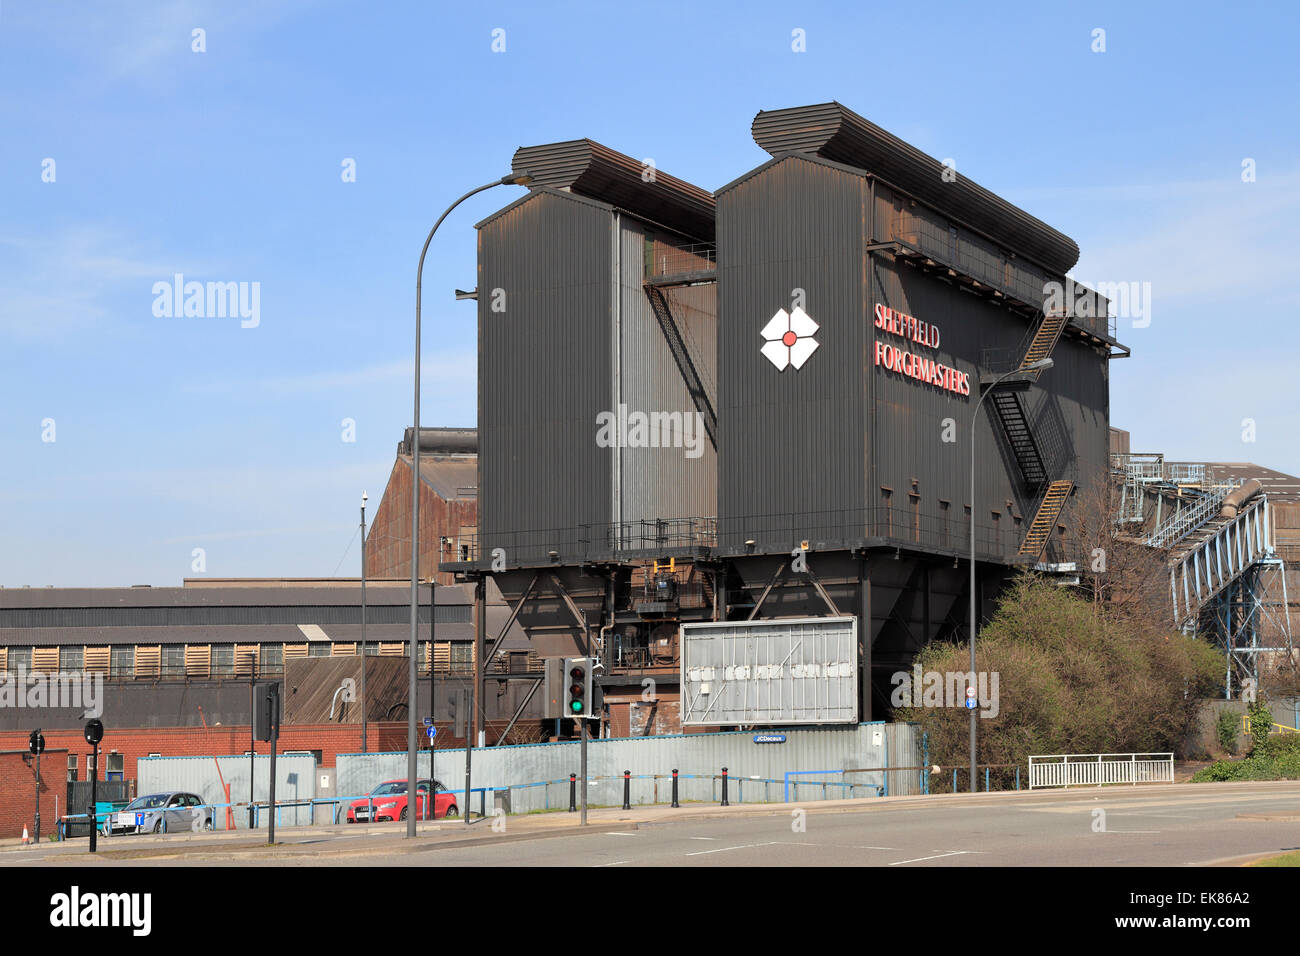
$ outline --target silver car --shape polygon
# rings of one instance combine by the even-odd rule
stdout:
[[[105,820],[102,828],[105,836],[126,833],[200,832],[214,830],[213,808],[204,804],[201,798],[194,794],[185,792],[165,792],[139,796],[124,808],[109,815]]]

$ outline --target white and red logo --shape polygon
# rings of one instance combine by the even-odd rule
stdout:
[[[781,372],[788,366],[800,369],[820,344],[812,337],[820,327],[801,307],[796,307],[791,314],[781,308],[760,332],[765,341],[760,352]]]

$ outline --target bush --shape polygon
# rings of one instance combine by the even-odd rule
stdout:
[[[1253,743],[1251,752],[1260,751],[1267,748],[1269,737],[1269,733],[1272,727],[1272,715],[1262,695],[1248,707],[1248,723]]]
[[[980,763],[1024,765],[1029,754],[1159,752],[1178,749],[1194,723],[1200,698],[1214,693],[1223,669],[1223,657],[1212,645],[1130,619],[1122,622],[1109,619],[1092,604],[1032,574],[1023,574],[1008,589],[977,643],[977,671],[999,674],[998,716],[978,719]],[[929,736],[931,761],[944,765],[965,766],[969,752],[969,716],[963,708],[914,706],[895,709],[896,718],[917,722]],[[924,671],[965,672],[970,668],[967,645],[931,644],[919,654],[915,663]]]
[[[1238,715],[1228,710],[1221,710],[1217,716],[1216,727],[1218,741],[1222,749],[1229,754],[1235,753],[1238,734]]]

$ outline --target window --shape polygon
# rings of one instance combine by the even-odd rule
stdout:
[[[174,644],[161,647],[161,677],[166,678],[179,678],[185,675],[185,645]]]
[[[112,752],[106,755],[105,772],[105,779],[111,781],[119,781],[124,779],[124,755],[116,752]]]
[[[78,757],[74,754],[69,754],[67,760],[67,781],[74,782],[78,780]]]
[[[211,671],[213,677],[233,677],[235,669],[235,646],[231,644],[217,644],[212,646],[211,657]]]
[[[473,672],[473,643],[468,641],[464,641],[451,644],[451,672],[466,673]]]
[[[284,650],[284,645],[277,643],[261,644],[260,653],[259,672],[263,674],[281,672],[283,668]]]
[[[119,678],[132,678],[134,674],[134,648],[130,645],[114,645],[110,652],[110,677]]]
[[[326,657],[330,656],[331,648],[331,643],[327,641],[313,641],[308,644],[308,657]]]
[[[31,671],[32,653],[32,647],[11,647],[8,652],[8,659],[7,666],[8,670],[15,672],[21,668],[26,671]]]
[[[64,646],[59,648],[59,671],[78,671],[83,669],[84,663],[84,648],[80,646]]]

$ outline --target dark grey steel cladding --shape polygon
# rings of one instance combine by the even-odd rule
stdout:
[[[589,140],[519,149],[513,162],[535,175],[530,195],[479,223],[480,422],[479,555],[485,563],[499,547],[508,566],[577,562],[658,545],[668,526],[715,514],[716,453],[698,408],[710,409],[716,398],[715,297],[712,273],[713,200],[708,193]],[[653,416],[652,444],[626,441],[638,416]],[[690,280],[675,285],[676,270],[690,273]],[[652,276],[669,284],[646,290]]]

